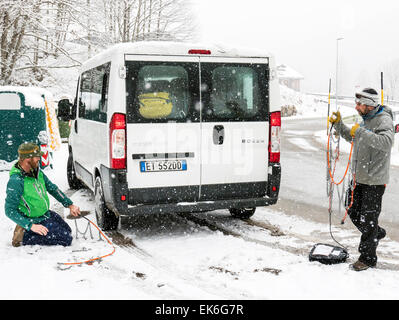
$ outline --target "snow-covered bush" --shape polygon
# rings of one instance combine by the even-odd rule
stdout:
[[[299,92],[289,88],[283,85],[280,85],[281,104],[282,112],[283,117],[299,115],[304,115],[308,116],[315,115],[324,115],[326,112],[328,103],[327,98],[320,97]]]

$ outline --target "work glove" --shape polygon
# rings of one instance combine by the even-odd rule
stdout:
[[[329,121],[331,124],[335,124],[341,121],[341,115],[339,111],[335,112],[334,111],[331,117],[329,117]]]
[[[361,125],[357,123],[351,128],[350,133],[350,134],[353,138],[354,137],[357,130],[358,130],[360,126]]]

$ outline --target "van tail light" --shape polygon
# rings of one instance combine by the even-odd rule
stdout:
[[[110,127],[110,165],[112,169],[126,169],[126,124],[126,117],[124,114],[116,113],[112,116]]]
[[[281,112],[272,112],[274,113],[270,113],[270,117],[269,140],[269,163],[280,163],[280,144],[281,122]]]

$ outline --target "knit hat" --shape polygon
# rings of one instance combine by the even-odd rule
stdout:
[[[34,143],[26,142],[22,144],[21,144],[18,149],[19,158],[22,159],[24,159],[36,157],[40,157],[45,153],[41,151],[40,152],[40,147],[36,144]]]
[[[379,96],[377,91],[371,88],[366,88],[361,91],[355,94],[356,98],[356,103],[360,103],[367,106],[376,107],[379,105]]]

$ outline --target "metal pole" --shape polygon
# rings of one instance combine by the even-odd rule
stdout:
[[[329,80],[329,88],[328,101],[328,105],[327,122],[327,137],[329,134],[329,122],[330,110],[330,106],[331,90],[331,77]]]
[[[336,54],[336,90],[335,94],[336,110],[338,110],[338,75],[339,57],[339,41],[345,39],[341,37],[339,38],[337,38],[336,41],[337,41],[336,46],[337,53]]]
[[[381,74],[381,105],[384,105],[384,75],[382,71]]]

